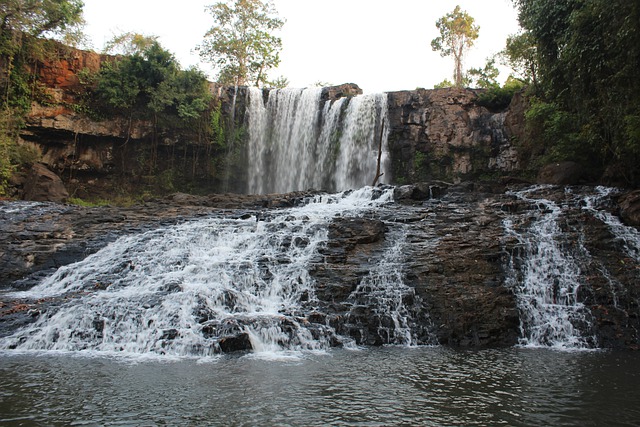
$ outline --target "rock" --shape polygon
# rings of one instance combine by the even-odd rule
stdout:
[[[24,190],[23,199],[33,201],[48,201],[62,203],[68,199],[69,195],[60,177],[53,172],[45,165],[40,163],[36,163],[31,168],[26,178],[24,185]]]
[[[464,183],[447,187],[439,199],[417,204],[386,204],[359,217],[335,217],[328,227],[327,239],[309,261],[309,274],[314,287],[298,297],[301,310],[277,324],[291,341],[302,324],[318,337],[328,337],[331,345],[341,345],[351,338],[359,344],[379,345],[387,343],[398,321],[384,307],[398,308],[399,312],[408,319],[413,338],[420,344],[440,344],[455,347],[494,347],[516,345],[520,334],[519,311],[517,292],[527,249],[521,239],[537,218],[550,212],[544,203],[554,203],[562,209],[557,221],[563,235],[552,237],[573,259],[580,273],[578,299],[592,313],[594,342],[603,348],[639,348],[640,310],[637,303],[640,294],[639,263],[611,228],[585,207],[585,199],[598,193],[594,189],[575,187],[570,193],[560,186],[538,189],[519,199],[513,192],[506,194],[488,192],[483,186]],[[161,200],[127,208],[84,208],[50,203],[0,202],[0,287],[29,288],[59,266],[83,259],[117,237],[201,217],[241,218],[260,212],[266,226],[276,212],[263,208],[251,212],[249,205],[261,205],[273,196],[207,196],[193,199],[177,195],[184,205]],[[205,306],[202,312],[203,335],[223,351],[246,351],[252,348],[242,322],[218,323]],[[32,321],[42,308],[36,300],[13,308],[12,302],[0,300],[0,336]],[[624,212],[628,222],[637,220],[640,191],[632,191],[616,199],[602,201],[599,209]],[[401,277],[401,284],[393,289],[399,293],[381,295],[376,286],[388,279],[377,269],[391,255],[401,260],[384,266],[390,277]],[[297,194],[274,196],[276,200],[295,200],[303,195]],[[162,330],[164,340],[175,339],[175,330]],[[298,247],[308,246],[309,242],[302,239],[286,243]],[[165,292],[180,292],[178,284],[169,284]],[[213,206],[240,205],[238,211]],[[93,322],[95,330],[100,332],[101,324]],[[537,198],[547,202],[537,203],[529,198]],[[330,336],[333,327],[338,336]]]
[[[561,162],[549,164],[540,169],[537,178],[537,182],[540,184],[563,185],[577,185],[579,182],[583,174],[583,170],[577,163],[569,161]]]
[[[618,200],[620,211],[620,216],[626,224],[634,226],[640,226],[640,190],[636,190],[631,192],[626,193],[620,196]]]
[[[248,333],[241,333],[235,336],[230,336],[222,338],[218,343],[219,347],[222,352],[227,353],[239,351],[247,351],[252,350],[252,347]]]

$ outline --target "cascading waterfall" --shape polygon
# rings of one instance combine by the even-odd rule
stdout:
[[[392,190],[382,191],[368,187],[351,193],[318,197],[304,206],[271,214],[267,217],[254,216],[246,219],[203,219],[122,238],[79,262],[62,268],[29,291],[15,293],[14,297],[52,300],[51,306],[33,324],[0,341],[0,348],[26,350],[92,351],[125,354],[164,354],[178,356],[209,356],[226,348],[262,350],[311,350],[328,348],[331,340],[350,341],[348,337],[336,337],[332,327],[321,323],[310,323],[305,316],[316,308],[313,281],[309,274],[309,264],[319,256],[318,249],[327,239],[327,223],[336,215],[356,215],[392,200]]]
[[[597,206],[607,199],[611,197],[612,193],[616,192],[616,188],[597,186],[595,195],[591,195],[584,198],[584,209],[590,212],[597,218],[607,225],[613,235],[620,241],[625,252],[628,256],[640,262],[640,234],[636,228],[626,226],[621,222],[619,218],[604,210],[598,208]]]
[[[418,298],[415,293],[415,289],[406,285],[404,279],[406,259],[406,229],[392,231],[389,240],[389,245],[382,260],[374,266],[368,275],[364,277],[349,297],[352,307],[347,317],[354,320],[353,324],[358,324],[358,317],[365,316],[376,329],[374,336],[382,341],[374,344],[416,345],[420,342],[425,344],[414,335],[416,331],[426,332],[422,335],[433,335],[428,332],[432,325],[427,313],[420,313],[422,318],[418,319],[419,315],[412,313],[412,303]],[[370,338],[368,331],[362,328],[355,327],[362,341],[366,342]],[[428,344],[437,344],[434,339]]]
[[[520,314],[522,335],[520,339],[521,344],[527,346],[549,346],[559,348],[587,348],[593,346],[594,339],[591,329],[590,311],[578,299],[578,291],[582,284],[583,278],[578,264],[572,255],[558,223],[562,210],[555,202],[539,197],[535,197],[535,193],[545,187],[534,187],[511,194],[535,206],[533,221],[524,231],[518,231],[512,217],[504,220],[505,234],[516,239],[519,243],[510,260],[507,285],[513,288],[516,294]]]
[[[248,155],[248,192],[256,194],[277,193],[315,188],[331,191],[341,191],[370,185],[375,176],[380,144],[382,145],[381,170],[388,175],[386,142],[388,133],[387,100],[386,94],[363,95],[350,98],[342,98],[332,102],[321,100],[322,88],[270,90],[265,106],[263,91],[256,88],[250,88],[248,98],[248,126],[249,132]]]

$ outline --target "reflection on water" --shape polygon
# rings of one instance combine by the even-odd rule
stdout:
[[[380,426],[385,425],[481,426],[634,425],[640,420],[640,392],[637,386],[640,376],[640,355],[636,353],[590,352],[559,352],[537,349],[516,349],[473,351],[456,351],[440,348],[408,348],[389,347],[363,350],[338,350],[325,353],[304,353],[299,356],[273,360],[245,356],[223,357],[206,361],[186,360],[169,362],[147,361],[118,361],[113,359],[42,355],[0,355],[0,424],[5,425],[279,425],[283,426],[334,425]]]

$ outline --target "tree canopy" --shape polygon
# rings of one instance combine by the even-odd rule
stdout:
[[[4,0],[0,5],[0,31],[10,30],[27,33],[32,36],[50,35],[64,31],[83,23],[82,12],[84,4],[81,0]]]
[[[467,50],[473,46],[474,42],[479,37],[479,26],[474,24],[475,20],[466,11],[462,11],[460,6],[456,6],[453,12],[451,12],[442,17],[436,22],[436,26],[440,32],[440,36],[432,40],[431,44],[433,51],[439,51],[442,57],[452,56],[454,60],[454,71],[453,76],[455,87],[462,87],[464,82],[463,63],[464,56]]]
[[[227,0],[206,7],[214,19],[215,24],[205,35],[205,39],[198,49],[203,60],[207,61],[213,64],[218,74],[218,82],[227,84],[244,85],[251,84],[258,86],[267,82],[267,72],[271,69],[277,67],[280,61],[281,39],[272,34],[284,25],[284,21],[278,17],[275,9],[271,1],[251,0]]]
[[[523,30],[523,34],[511,40],[512,60],[521,64],[536,85],[534,93],[534,103],[528,114],[539,134],[540,142],[548,146],[550,154],[556,157],[582,161],[591,171],[615,182],[640,183],[640,80],[637,73],[640,68],[640,1],[634,0],[513,0],[519,11],[519,20]]]
[[[136,115],[142,118],[153,116],[177,126],[175,118],[187,123],[192,119],[197,119],[209,106],[210,97],[206,79],[203,73],[195,69],[181,70],[173,55],[152,38],[147,38],[152,43],[141,50],[114,62],[105,62],[97,76],[94,94],[97,105],[119,114]]]

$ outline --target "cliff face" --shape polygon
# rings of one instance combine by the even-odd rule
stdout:
[[[522,134],[522,120],[512,116],[522,114],[519,110],[508,109],[495,113],[477,104],[478,90],[450,88],[446,89],[394,92],[388,94],[391,132],[389,138],[389,147],[393,164],[394,178],[401,182],[415,182],[435,179],[457,182],[468,179],[518,173],[521,165],[518,151],[512,141]]]
[[[111,61],[113,57],[73,49],[63,59],[42,63],[37,70],[48,97],[46,104],[34,103],[21,135],[22,143],[34,147],[41,155],[42,162],[61,176],[70,193],[82,197],[111,196],[115,190],[123,192],[168,192],[176,190],[194,192],[246,192],[247,162],[243,146],[246,135],[247,89],[211,85],[210,90],[220,111],[227,141],[224,147],[202,142],[198,136],[187,132],[157,132],[151,123],[122,117],[105,120],[94,120],[82,113],[81,100],[87,89],[81,82],[82,73],[96,72],[103,61]],[[389,145],[393,185],[435,179],[453,182],[479,178],[492,179],[502,175],[518,174],[522,168],[522,156],[514,142],[522,137],[523,111],[516,102],[504,111],[492,112],[476,103],[480,90],[449,89],[421,90],[388,93]],[[357,95],[362,92],[356,85],[347,84],[324,89],[322,101]],[[153,167],[143,166],[153,159]]]
[[[313,247],[311,234],[323,228],[327,236],[303,265],[314,292],[298,295],[302,303],[295,320],[314,334],[324,335],[328,328],[336,334],[328,345],[340,345],[347,336],[359,344],[405,343],[408,331],[414,344],[440,344],[455,347],[501,347],[519,343],[546,346],[563,345],[589,347],[638,349],[640,345],[640,286],[637,230],[622,226],[612,214],[620,208],[618,196],[602,188],[541,186],[500,188],[467,183],[456,185],[435,184],[395,187],[394,202],[376,206],[361,216],[345,210],[326,224],[284,208],[306,204],[317,195],[309,193],[263,196],[231,195],[194,196],[183,194],[128,208],[100,207],[87,208],[50,203],[0,202],[0,276],[0,288],[28,289],[60,267],[85,258],[121,236],[136,236],[150,230],[162,230],[147,237],[158,245],[176,235],[176,224],[206,222],[210,239],[221,231],[211,220],[233,223],[237,234],[250,227],[252,239],[259,239],[258,228],[268,231],[264,236],[270,243],[258,262],[261,276],[246,280],[270,280],[278,275],[265,265],[290,265],[294,260],[278,252]],[[67,293],[58,297],[33,300],[0,299],[0,337],[10,334],[20,326],[47,315],[49,309],[67,300]],[[104,287],[139,270],[126,260],[144,254],[130,248],[96,281],[70,269],[69,277],[87,288],[76,296],[102,291]],[[224,266],[196,257],[183,265],[174,252],[158,263],[158,268],[172,268],[174,273],[198,270],[199,263],[216,277]],[[252,349],[243,327],[224,331],[226,351]],[[151,307],[180,288],[180,278],[143,301]],[[201,316],[202,333],[213,334],[211,316]],[[208,237],[192,243],[196,247],[211,245]],[[174,248],[188,258],[192,248]],[[306,223],[313,224],[303,235],[296,235]],[[283,324],[284,334],[292,332],[292,324]],[[298,270],[293,277],[307,277]]]

